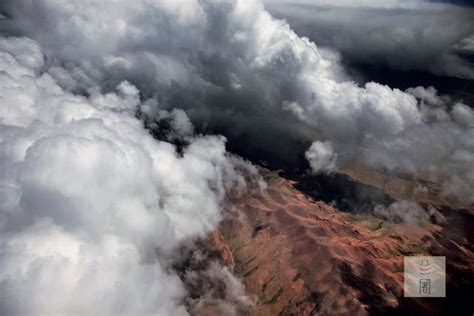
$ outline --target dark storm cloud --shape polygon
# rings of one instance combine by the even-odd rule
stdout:
[[[48,59],[50,71],[62,87],[83,93],[90,86],[100,85],[105,89],[113,89],[121,80],[126,79],[139,87],[144,96],[157,98],[160,108],[185,108],[199,131],[224,134],[228,137],[230,148],[256,160],[262,160],[271,155],[281,168],[286,163],[294,164],[303,156],[294,155],[308,147],[315,132],[313,128],[299,124],[297,119],[282,112],[280,105],[283,99],[295,90],[294,84],[284,71],[272,70],[261,72],[250,65],[253,47],[258,39],[246,38],[249,31],[243,28],[245,20],[237,21],[235,17],[235,3],[206,3],[202,5],[189,1],[185,8],[161,2],[144,4],[140,2],[133,5],[114,2],[109,3],[105,9],[97,11],[95,5],[88,1],[65,7],[46,2],[35,2],[31,5],[13,1],[3,9],[16,18],[12,28],[19,34],[27,34],[39,41],[48,55],[56,57]]]
[[[302,148],[318,140],[306,155],[314,166],[321,166],[321,170],[330,171],[358,159],[387,169],[434,170],[458,177],[455,182],[470,187],[474,176],[470,171],[473,147],[469,140],[472,129],[469,123],[460,123],[458,112],[470,118],[469,108],[461,104],[455,105],[440,98],[434,90],[419,88],[408,93],[372,82],[359,87],[345,72],[337,53],[320,47],[306,38],[299,37],[286,22],[273,18],[259,2],[188,2],[186,6],[171,2],[140,1],[131,3],[112,1],[98,4],[92,1],[72,2],[62,6],[60,1],[36,1],[32,4],[16,0],[2,10],[12,15],[16,29],[40,42],[49,57],[45,66],[64,89],[86,91],[98,85],[106,92],[125,79],[139,87],[144,98],[153,97],[155,109],[184,108],[199,130],[222,133],[230,139],[230,148],[264,159],[268,157],[294,162]],[[367,25],[375,30],[382,26],[382,32],[374,31],[373,37],[389,42],[403,65],[414,60],[404,61],[400,52],[415,50],[419,57],[428,51],[425,47],[436,35],[437,41],[429,45],[436,51],[466,35],[473,24],[466,18],[472,14],[457,7],[414,1],[392,1],[382,2],[369,0],[355,3],[351,1],[323,1],[328,17],[353,10],[368,15],[357,23],[352,20],[346,23],[342,20],[340,29]],[[382,49],[386,46],[362,42],[357,52],[371,56],[371,46]],[[399,42],[390,41],[383,30],[398,34]],[[153,111],[142,111],[144,121],[153,121]],[[442,101],[433,103],[425,100],[428,94]],[[406,18],[411,12],[426,19]],[[399,27],[383,27],[382,20]],[[426,25],[426,20],[432,21],[423,33],[420,28]],[[427,138],[437,139],[438,143],[425,143]],[[406,40],[414,45],[403,48]],[[418,38],[428,42],[417,43]]]
[[[267,1],[266,5],[269,11],[277,17],[286,19],[300,36],[306,36],[320,45],[330,47],[341,52],[347,62],[358,63],[377,64],[403,70],[422,70],[441,75],[455,76],[474,79],[474,68],[472,60],[466,59],[466,54],[474,54],[472,49],[459,49],[458,44],[474,34],[474,9],[442,3],[431,3],[424,1],[303,1]]]

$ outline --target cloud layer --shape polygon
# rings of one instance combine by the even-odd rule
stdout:
[[[336,166],[343,166],[357,159],[377,167],[415,171],[433,171],[448,178],[445,192],[466,198],[474,180],[470,166],[473,160],[471,109],[461,103],[455,104],[436,94],[435,90],[422,87],[405,92],[372,82],[360,86],[351,80],[341,64],[339,55],[297,35],[286,22],[273,18],[260,2],[220,2],[204,3],[189,1],[186,5],[149,1],[118,4],[112,1],[99,5],[88,2],[73,2],[66,6],[57,5],[57,1],[47,0],[29,4],[18,1],[6,2],[1,10],[13,18],[8,21],[11,31],[28,35],[41,43],[48,56],[45,66],[63,89],[87,94],[91,87],[99,87],[105,91],[111,91],[125,79],[139,87],[142,95],[156,99],[142,106],[145,121],[153,123],[156,118],[160,119],[159,109],[184,108],[200,132],[209,131],[224,134],[230,141],[230,148],[242,154],[261,160],[283,158],[283,163],[279,167],[294,163],[314,140],[329,142],[337,156]],[[335,3],[337,8],[366,8],[383,11],[380,16],[391,10],[410,10],[449,17],[451,12],[458,17],[452,29],[428,28],[430,39],[434,37],[454,43],[469,32],[472,23],[462,23],[471,11],[444,4],[434,4],[417,1],[404,2],[394,1],[382,6],[378,2],[368,1],[358,5],[347,1]],[[416,46],[425,47],[422,36],[415,36]],[[393,49],[398,54],[404,50],[397,46]],[[336,33],[329,38],[339,39]]]
[[[474,33],[474,9],[445,3],[436,3],[419,0],[402,1],[398,0],[390,1],[326,1],[322,0],[310,1],[266,1],[267,6],[271,13],[280,18],[286,18],[299,35],[308,37],[320,45],[330,47],[341,52],[347,62],[386,66],[402,70],[423,70],[437,74],[474,79],[474,68],[471,61],[464,57],[474,54],[472,47],[464,45]]]
[[[112,314],[145,314],[174,315],[187,314],[182,302],[185,291],[178,277],[169,271],[156,252],[167,252],[185,240],[201,236],[213,229],[221,219],[220,205],[227,190],[245,188],[245,182],[226,152],[223,138],[211,136],[190,139],[181,156],[173,144],[155,140],[134,116],[140,102],[138,89],[124,80],[113,92],[104,94],[92,89],[88,98],[63,91],[49,73],[42,72],[44,59],[38,43],[25,38],[0,38],[0,197],[0,294],[0,313],[9,315],[83,313]],[[183,113],[173,112],[175,125],[182,126]]]

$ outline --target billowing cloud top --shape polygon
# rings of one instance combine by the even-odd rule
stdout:
[[[25,38],[2,38],[0,42],[0,175],[0,261],[2,268],[0,272],[0,310],[2,314],[61,314],[65,313],[132,314],[186,314],[180,302],[185,292],[177,277],[164,271],[156,257],[156,249],[171,249],[183,240],[202,235],[214,228],[221,218],[220,203],[226,190],[230,188],[241,188],[246,184],[226,155],[223,137],[209,137],[191,138],[181,157],[173,145],[155,140],[134,116],[140,102],[138,90],[126,80],[119,84],[115,92],[104,94],[92,90],[88,98],[63,91],[49,73],[42,72],[44,57],[37,43]]]

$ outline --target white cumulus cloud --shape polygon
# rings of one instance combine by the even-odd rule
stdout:
[[[305,155],[309,162],[312,169],[314,173],[325,172],[331,172],[336,170],[336,164],[337,154],[333,150],[331,143],[327,142],[315,141],[311,146],[306,152]]]
[[[227,190],[245,188],[245,182],[226,152],[224,138],[215,136],[190,137],[190,143],[179,155],[174,145],[154,139],[134,115],[140,104],[139,90],[125,80],[117,86],[116,91],[103,94],[97,89],[90,90],[88,98],[64,91],[48,72],[42,72],[43,56],[37,43],[25,38],[1,38],[0,43],[0,196],[0,313],[7,315],[52,314],[126,314],[183,315],[187,313],[182,301],[186,292],[179,278],[171,272],[156,251],[170,251],[182,241],[201,236],[215,228],[221,218],[220,205]],[[189,128],[183,112],[172,112],[179,127],[177,131]]]

